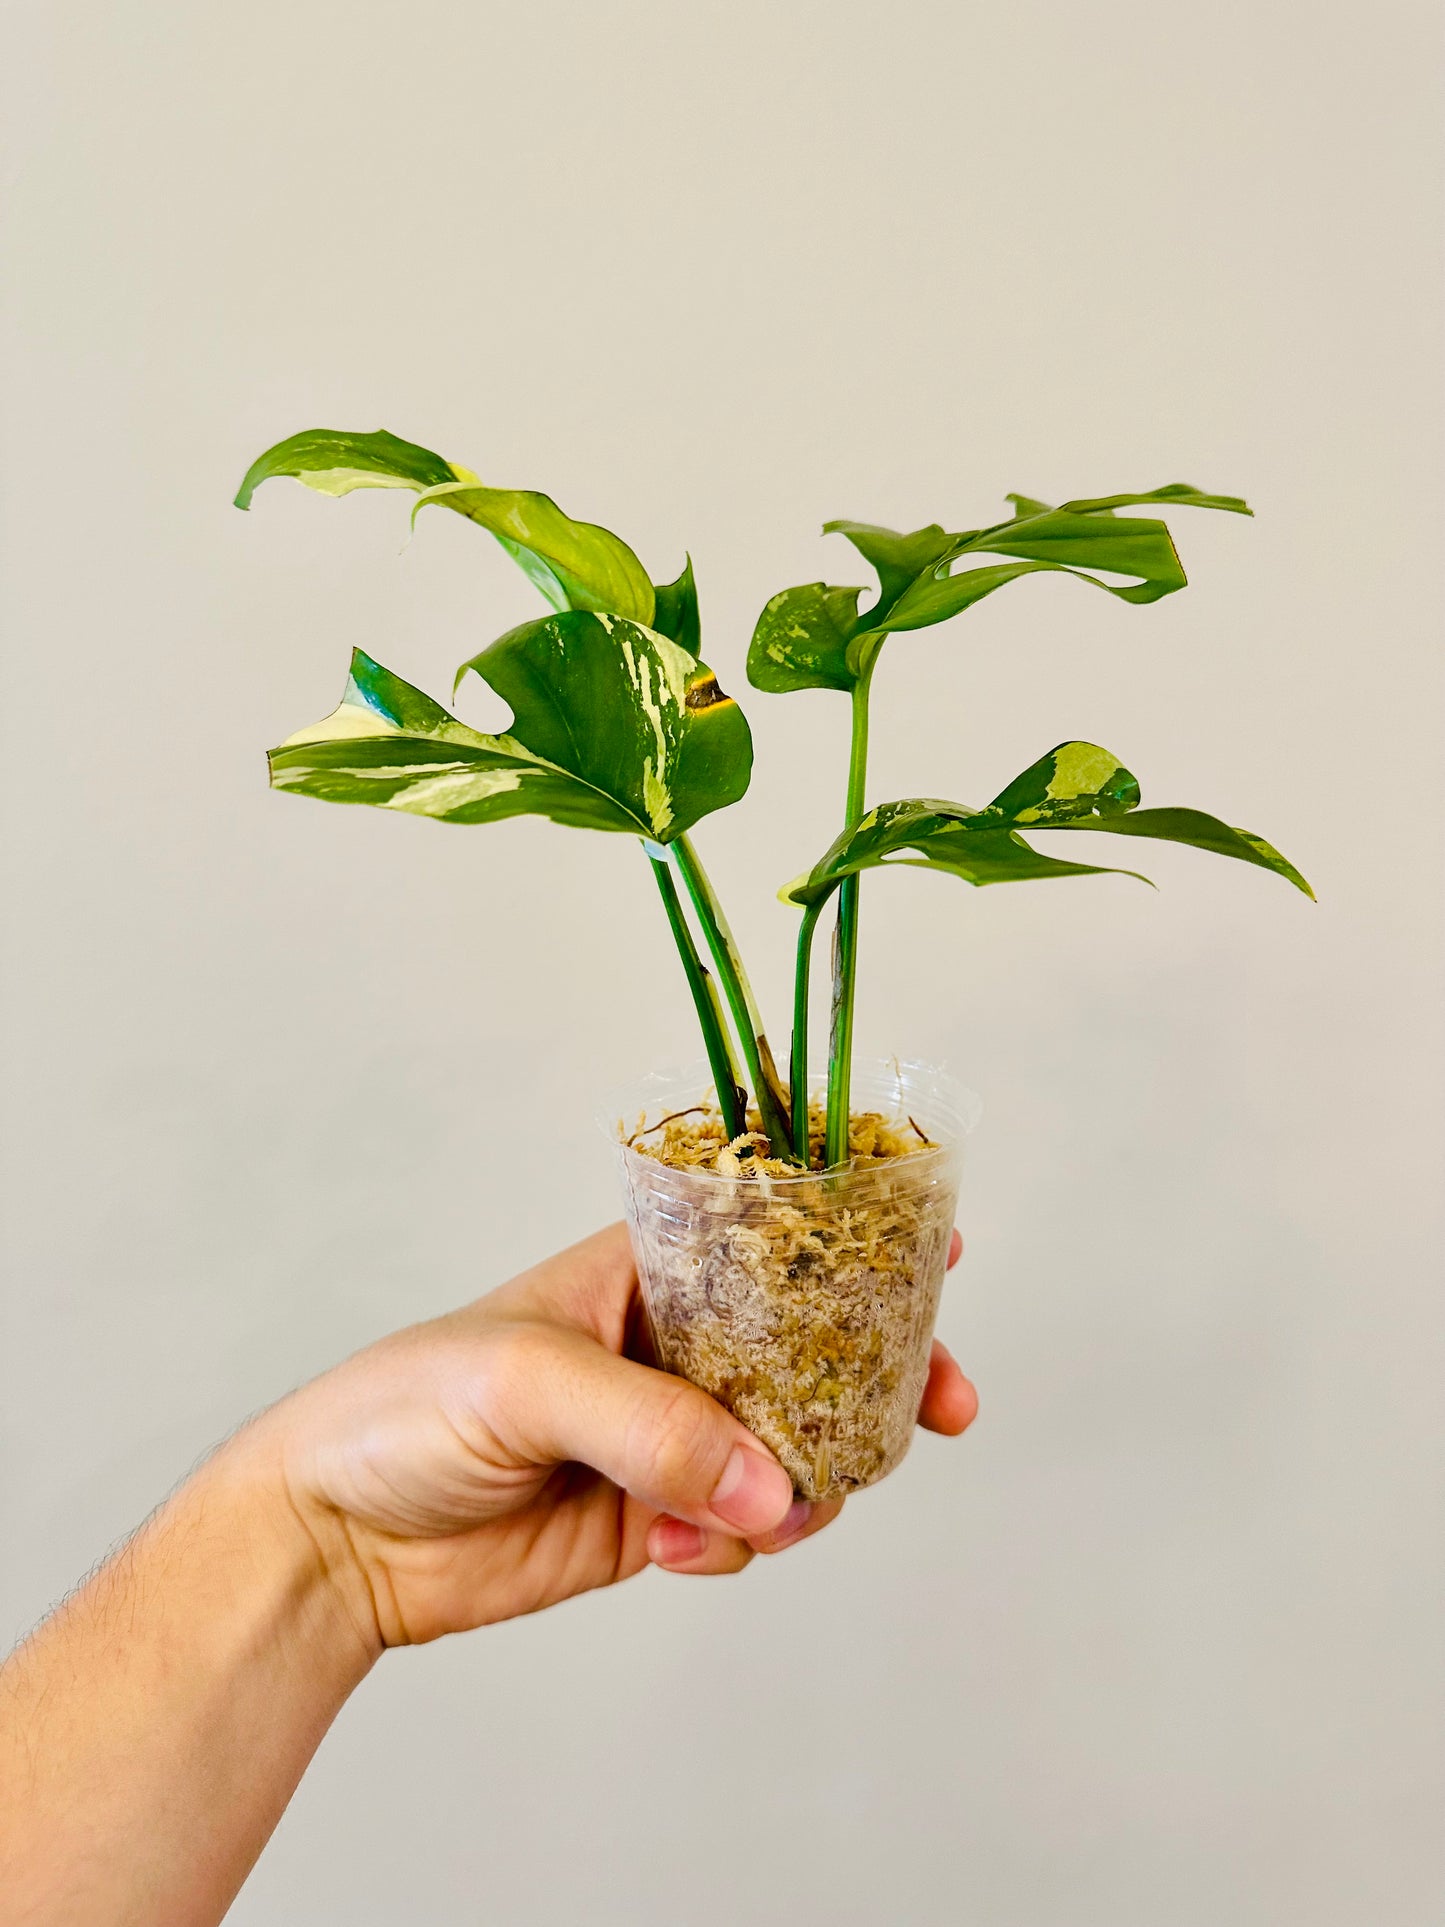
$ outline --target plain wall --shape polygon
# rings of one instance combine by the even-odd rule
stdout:
[[[931,1440],[819,1541],[730,1582],[642,1579],[531,1620],[388,1659],[344,1712],[232,1917],[240,1923],[980,1923],[982,1927],[1421,1927],[1442,1917],[1440,1305],[1438,195],[1435,9],[1419,4],[675,4],[55,4],[7,11],[3,509],[6,1183],[0,1631],[17,1636],[242,1416],[379,1333],[462,1300],[615,1214],[614,1171],[590,1119],[597,1093],[642,1067],[695,1054],[690,1010],[646,869],[631,844],[524,821],[476,832],[268,794],[261,751],[334,705],[352,643],[443,696],[454,665],[539,605],[481,531],[378,492],[333,503],[277,482],[242,516],[228,502],[254,454],[302,426],[385,427],[621,531],[662,578],[694,554],[712,664],[752,717],[759,761],[750,797],[697,835],[781,1031],[794,918],[773,896],[835,833],[847,745],[843,698],[749,693],[743,654],[762,601],[791,582],[863,579],[824,518],[985,524],[1013,489],[1055,500],[1178,480],[1249,495],[1258,517],[1175,516],[1191,590],[1140,610],[1058,577],[1021,582],[951,625],[891,642],[877,684],[872,798],[923,792],[979,801],[1065,736],[1103,741],[1140,774],[1146,801],[1207,807],[1274,840],[1316,884],[1317,907],[1265,873],[1192,852],[1118,844],[1161,888],[1115,878],[982,891],[913,871],[873,882],[864,896],[861,1049],[945,1058],[985,1097],[942,1330],[981,1387],[982,1417],[961,1445]]]

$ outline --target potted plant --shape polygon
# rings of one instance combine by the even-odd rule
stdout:
[[[1192,507],[1250,514],[1245,501],[1180,485],[1051,505],[1014,494],[1006,521],[958,532],[831,522],[876,574],[876,592],[815,582],[781,591],[762,610],[748,651],[748,680],[765,693],[836,689],[850,698],[851,752],[842,827],[828,850],[780,893],[799,913],[791,1049],[781,1070],[741,957],[690,832],[702,818],[737,801],[750,785],[752,746],[746,718],[702,658],[699,606],[690,557],[672,582],[655,583],[627,543],[532,491],[494,488],[428,450],[390,435],[311,430],[274,445],[252,465],[235,500],[244,509],[262,480],[288,475],[327,495],[384,486],[465,517],[493,535],[541,592],[552,612],[515,628],[461,665],[455,681],[477,674],[512,710],[507,733],[484,734],[357,649],[341,705],[270,752],[271,784],[280,790],[473,825],[536,813],[566,825],[635,836],[652,870],[702,1035],[707,1067],[646,1081],[613,1111],[629,1219],[658,1359],[719,1398],[775,1451],[803,1497],[816,1499],[876,1482],[904,1455],[921,1393],[953,1219],[969,1100],[942,1072],[911,1061],[854,1076],[853,1025],[862,873],[900,861],[950,874],[976,886],[1107,873],[1035,850],[1025,833],[1038,829],[1164,839],[1265,867],[1311,895],[1303,876],[1264,839],[1192,808],[1142,809],[1136,777],[1098,744],[1066,741],[1032,763],[982,808],[924,797],[868,804],[869,689],[887,638],[945,621],[1028,574],[1063,571],[1128,603],[1150,603],[1187,584],[1166,523],[1119,509]],[[833,911],[832,1013],[825,1067],[809,1066],[809,1009],[817,926]]]

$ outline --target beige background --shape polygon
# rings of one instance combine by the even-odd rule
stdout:
[[[1158,895],[1123,880],[978,892],[910,872],[865,895],[863,1048],[944,1056],[986,1097],[943,1329],[981,1384],[984,1416],[958,1448],[932,1440],[822,1541],[731,1584],[662,1579],[385,1664],[341,1718],[233,1918],[261,1923],[981,1923],[983,1927],[1422,1927],[1441,1918],[1438,1105],[1438,371],[1432,8],[1413,4],[615,5],[139,4],[12,5],[7,14],[4,604],[8,857],[3,1632],[17,1634],[239,1417],[379,1332],[457,1301],[614,1214],[613,1177],[589,1110],[610,1081],[696,1049],[647,870],[630,845],[525,822],[472,833],[268,795],[261,750],[333,705],[353,641],[442,694],[452,666],[536,605],[480,532],[372,493],[336,505],[276,484],[242,517],[227,502],[253,454],[300,426],[387,427],[623,531],[659,575],[695,554],[713,664],[739,694],[750,623],[768,592],[819,576],[859,579],[825,517],[979,523],[1011,488],[1055,498],[1175,480],[1249,493],[1259,518],[1177,517],[1191,593],[1140,611],[1058,579],[1023,583],[949,628],[893,642],[878,686],[873,798],[925,790],[977,801],[1063,736],[1101,739],[1140,772],[1147,800],[1207,806],[1276,840],[1317,883],[1317,909],[1268,876],[1188,852],[1148,853]],[[846,753],[842,699],[750,697],[760,772],[747,803],[699,834],[772,1009],[786,999],[792,919],[771,894],[832,836]]]

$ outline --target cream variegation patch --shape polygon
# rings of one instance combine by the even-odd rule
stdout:
[[[1102,790],[1120,767],[1113,755],[1096,745],[1075,741],[1064,746],[1056,755],[1054,773],[1047,787],[1046,795],[1063,800],[1094,794]]]
[[[288,737],[279,747],[283,750],[316,743],[402,735],[397,726],[367,704],[345,699],[330,715]]]
[[[479,770],[463,766],[411,782],[382,806],[391,809],[431,816],[444,816],[455,810],[494,796],[517,790],[522,784],[524,772],[504,770]]]
[[[415,481],[404,477],[380,473],[373,470],[338,467],[331,469],[301,470],[297,472],[295,478],[311,489],[329,496],[338,497],[362,488],[405,489],[416,490],[420,485]]]

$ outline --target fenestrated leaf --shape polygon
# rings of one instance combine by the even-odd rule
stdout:
[[[431,699],[357,650],[342,705],[323,721],[291,737],[270,755],[272,786],[336,802],[371,804],[464,824],[535,813],[572,826],[636,834],[666,844],[709,812],[737,800],[747,790],[752,744],[745,719],[707,671],[670,640],[620,618],[574,610],[521,626],[467,665],[483,676],[514,711],[511,731],[495,736],[472,730]]]
[[[1146,493],[1075,499],[1058,508],[1021,494],[1008,497],[1017,511],[1006,523],[949,534],[936,523],[908,533],[851,521],[829,521],[824,531],[843,533],[879,573],[879,599],[849,623],[842,641],[820,650],[810,625],[779,625],[773,613],[790,598],[809,595],[817,608],[845,592],[818,584],[773,598],[760,618],[749,660],[749,678],[769,691],[816,687],[852,688],[872,662],[887,635],[944,622],[1011,582],[1035,573],[1066,572],[1127,602],[1147,604],[1187,585],[1168,527],[1161,520],[1117,517],[1114,510],[1131,505],[1189,506],[1251,514],[1242,498],[1207,494],[1186,484],[1174,484]],[[1133,578],[1122,583],[1105,580],[1105,574]],[[983,562],[986,556],[1008,557],[1004,562]]]
[[[572,611],[514,629],[461,667],[458,678],[471,669],[512,707],[514,737],[623,804],[643,833],[661,844],[674,840],[707,813],[738,800],[746,792],[751,768],[751,736],[742,712],[720,689],[712,671],[670,639],[619,616]]]
[[[1012,781],[980,815],[980,821],[1006,824],[1011,828],[1085,830],[1175,842],[1232,857],[1270,870],[1313,898],[1313,890],[1297,869],[1263,838],[1225,823],[1210,814],[1187,808],[1139,809],[1140,791],[1137,779],[1107,751],[1090,743],[1073,741],[1058,746]]]
[[[550,497],[533,491],[488,488],[476,482],[450,482],[423,492],[413,511],[413,519],[428,505],[444,506],[489,530],[555,608],[615,613],[646,625],[652,624],[656,599],[650,579],[631,548],[609,530],[567,517]]]
[[[848,658],[849,643],[858,626],[857,604],[862,588],[829,587],[817,582],[786,590],[771,598],[760,616],[750,644],[747,668],[750,683],[773,694],[805,688],[851,689],[858,677]]]
[[[255,490],[265,479],[290,477],[321,493],[339,497],[362,487],[407,488],[419,492],[441,484],[476,480],[471,471],[449,463],[434,452],[384,431],[360,432],[313,429],[296,434],[265,451],[249,468],[234,501],[237,508],[248,509]]]
[[[332,802],[366,804],[461,823],[489,822],[534,812],[583,827],[633,831],[636,826],[620,807],[505,737],[486,736],[467,727],[425,695],[357,649],[341,705],[322,721],[290,737],[269,755],[272,787]]]
[[[842,532],[877,573],[880,581],[882,603],[890,604],[921,574],[938,563],[947,552],[953,539],[937,523],[909,533],[900,533],[880,526],[845,520],[834,520],[824,524],[823,533]]]
[[[1252,516],[1252,512],[1244,498],[1203,492],[1188,484],[1174,483],[1143,494],[1122,494],[1099,498],[1076,498],[1062,505],[1065,511],[1079,513],[1109,512],[1120,507],[1156,504],[1199,507]],[[1047,511],[1047,506],[1020,495],[1011,495],[1007,498],[1015,503],[1017,515]]]
[[[1051,505],[1039,500],[1017,493],[1010,493],[1005,498],[1015,505],[1015,519],[1050,512]]]
[[[1141,809],[1129,815],[1105,820],[1081,820],[1047,827],[1106,831],[1113,834],[1150,838],[1182,844],[1245,861],[1281,876],[1313,900],[1315,892],[1300,872],[1266,840],[1246,830],[1231,826],[1210,814],[1188,808]]]
[[[952,575],[924,574],[896,602],[887,616],[868,628],[876,640],[875,649],[887,635],[900,631],[931,626],[959,614],[1006,584],[1027,575],[1049,571],[1058,572],[1061,565],[1041,560],[1025,560],[973,567]]]
[[[962,805],[934,799],[906,799],[876,807],[852,830],[841,835],[811,872],[794,880],[779,893],[784,901],[804,906],[825,900],[844,878],[865,869],[897,863],[936,868],[954,874],[975,885],[1068,876],[1121,873],[1050,857],[1032,849],[1016,832],[997,822],[984,822],[981,813]]]
[[[1201,507],[1250,514],[1242,498],[1206,494],[1183,483],[1145,493],[1076,499],[1054,510],[1030,497],[1010,496],[1018,511],[1009,522],[951,537],[943,555],[924,568],[898,596],[883,595],[877,609],[864,614],[864,625],[885,634],[946,620],[1012,579],[1038,571],[1067,571],[1127,602],[1149,603],[1186,586],[1187,580],[1166,524],[1154,519],[1117,517],[1115,509],[1136,504]],[[990,554],[1022,559],[1011,567],[955,568],[971,556]],[[1092,571],[1136,577],[1125,585],[1104,581]]]
[[[701,654],[701,630],[699,606],[691,559],[688,554],[682,573],[673,583],[654,585],[656,607],[651,626],[659,632],[677,642],[695,658]]]
[[[1044,856],[1024,841],[1020,829],[1083,831],[1150,837],[1208,850],[1269,869],[1312,897],[1313,893],[1301,874],[1264,839],[1193,809],[1139,809],[1139,782],[1110,752],[1084,741],[1060,744],[1017,777],[983,811],[930,799],[910,799],[880,806],[836,841],[812,872],[785,887],[784,899],[802,905],[824,900],[845,876],[894,860],[943,869],[978,884],[1098,872],[1096,868]]]

